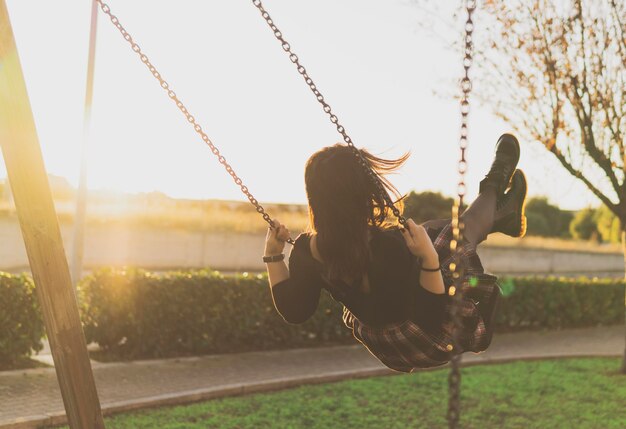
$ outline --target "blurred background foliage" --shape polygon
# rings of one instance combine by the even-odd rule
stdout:
[[[595,208],[591,207],[576,211],[564,210],[553,204],[545,197],[535,197],[527,199],[526,212],[528,220],[528,236],[584,240],[591,240],[602,243],[620,243],[620,225],[619,220],[605,205]],[[433,219],[449,218],[453,202],[452,198],[444,196],[440,193],[427,191],[428,192],[411,192],[404,198],[405,208],[405,215],[420,223]]]

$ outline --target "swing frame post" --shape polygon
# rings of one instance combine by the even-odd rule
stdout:
[[[74,226],[74,231],[71,261],[71,274],[74,287],[77,285],[81,277],[83,269],[86,213],[87,209],[87,173],[88,155],[90,144],[91,111],[92,107],[95,69],[98,14],[98,4],[96,0],[92,0],[90,34],[89,42],[87,76],[84,108],[83,125],[83,132],[81,150],[79,183],[77,193]]]
[[[51,348],[58,380],[69,424],[72,429],[100,429],[105,427],[79,316],[77,301],[71,279],[52,196],[37,134],[11,24],[5,0],[0,0],[0,146],[2,150],[26,249]]]

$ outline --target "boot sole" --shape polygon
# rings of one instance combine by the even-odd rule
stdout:
[[[521,170],[516,170],[524,177],[524,192],[522,204],[520,212],[521,213],[520,228],[519,233],[513,237],[520,238],[525,237],[527,230],[527,218],[525,214],[525,210],[527,198],[527,192],[528,190],[526,177],[525,173]]]

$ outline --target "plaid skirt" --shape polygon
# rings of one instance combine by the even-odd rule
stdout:
[[[353,336],[367,348],[374,356],[391,369],[402,372],[411,372],[416,369],[434,367],[446,364],[456,354],[471,351],[477,353],[487,350],[492,338],[492,319],[500,293],[497,277],[485,273],[474,246],[464,241],[460,247],[460,262],[465,270],[461,285],[462,297],[458,309],[462,324],[459,334],[457,350],[453,350],[452,341],[454,326],[451,316],[452,298],[446,302],[444,318],[439,329],[426,331],[416,323],[410,320],[378,327],[368,326],[360,321],[344,306],[343,319],[346,326],[352,330]],[[453,255],[450,249],[450,243],[452,239],[452,228],[447,224],[432,241],[439,256],[446,292],[453,283],[452,273],[448,267],[453,260]]]

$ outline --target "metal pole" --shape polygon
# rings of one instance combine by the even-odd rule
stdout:
[[[98,3],[94,0],[92,2],[87,75],[84,111],[79,183],[76,200],[76,207],[74,223],[74,230],[71,267],[72,278],[74,286],[78,283],[81,277],[83,268],[84,248],[84,235],[86,215],[87,197],[87,176],[88,152],[90,139],[89,136],[91,121],[91,111],[93,96],[96,45],[97,33]]]
[[[69,423],[72,429],[100,429],[104,427],[99,401],[80,320],[77,303],[65,254],[59,226],[20,62],[5,0],[0,0],[0,144],[12,190],[17,213],[51,348],[58,380]]]

